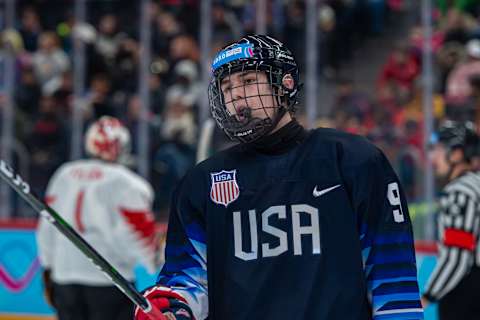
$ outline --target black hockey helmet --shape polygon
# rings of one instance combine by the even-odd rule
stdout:
[[[469,162],[472,157],[477,155],[480,142],[479,136],[476,133],[474,124],[470,121],[464,122],[456,122],[458,121],[447,120],[440,125],[437,131],[434,135],[434,138],[432,142],[442,143],[447,149],[450,152],[455,149],[459,148],[463,150],[465,159]]]
[[[269,133],[276,125],[285,112],[294,113],[297,102],[297,94],[299,90],[299,71],[293,54],[279,41],[269,36],[263,35],[249,35],[226,47],[217,54],[212,63],[212,79],[209,86],[209,101],[212,115],[218,125],[230,139],[242,142],[252,142]],[[254,71],[265,72],[276,104],[275,106],[262,106],[265,112],[267,108],[276,108],[274,117],[268,117],[267,112],[265,118],[254,118],[247,111],[244,121],[239,121],[236,116],[230,113],[226,106],[226,100],[221,89],[221,81],[235,72]],[[286,74],[290,74],[294,82],[293,88],[287,88],[281,83]]]

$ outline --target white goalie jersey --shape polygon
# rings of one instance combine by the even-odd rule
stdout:
[[[149,183],[139,176],[123,166],[98,160],[78,160],[64,165],[54,174],[47,188],[46,202],[72,226],[75,230],[121,274],[128,280],[134,280],[134,268],[137,263],[143,263],[153,274],[155,255],[154,219],[151,209],[153,198],[153,190]],[[111,281],[100,271],[62,234],[44,218],[40,218],[37,234],[37,239],[40,261],[44,268],[51,269],[52,279],[59,284],[111,285]]]

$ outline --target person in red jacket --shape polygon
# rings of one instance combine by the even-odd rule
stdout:
[[[379,84],[381,88],[388,83],[394,85],[397,89],[411,91],[415,80],[420,72],[420,67],[418,62],[414,55],[409,50],[408,46],[399,44],[391,54],[387,62],[383,67],[380,75]]]

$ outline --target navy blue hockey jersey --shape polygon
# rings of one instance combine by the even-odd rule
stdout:
[[[166,262],[158,278],[158,283],[171,287],[187,299],[197,319],[224,320],[260,319],[264,320],[295,319],[335,320],[392,319],[424,319],[419,297],[412,231],[405,198],[395,174],[382,152],[363,138],[328,129],[317,129],[310,132],[303,143],[280,155],[266,155],[239,145],[222,152],[199,164],[188,173],[174,193],[167,236]]]

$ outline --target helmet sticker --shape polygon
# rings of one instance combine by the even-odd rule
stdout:
[[[233,46],[219,52],[213,61],[212,65],[212,69],[215,70],[221,66],[232,61],[239,59],[245,58],[249,58],[253,57],[253,44],[239,44],[234,46]]]

